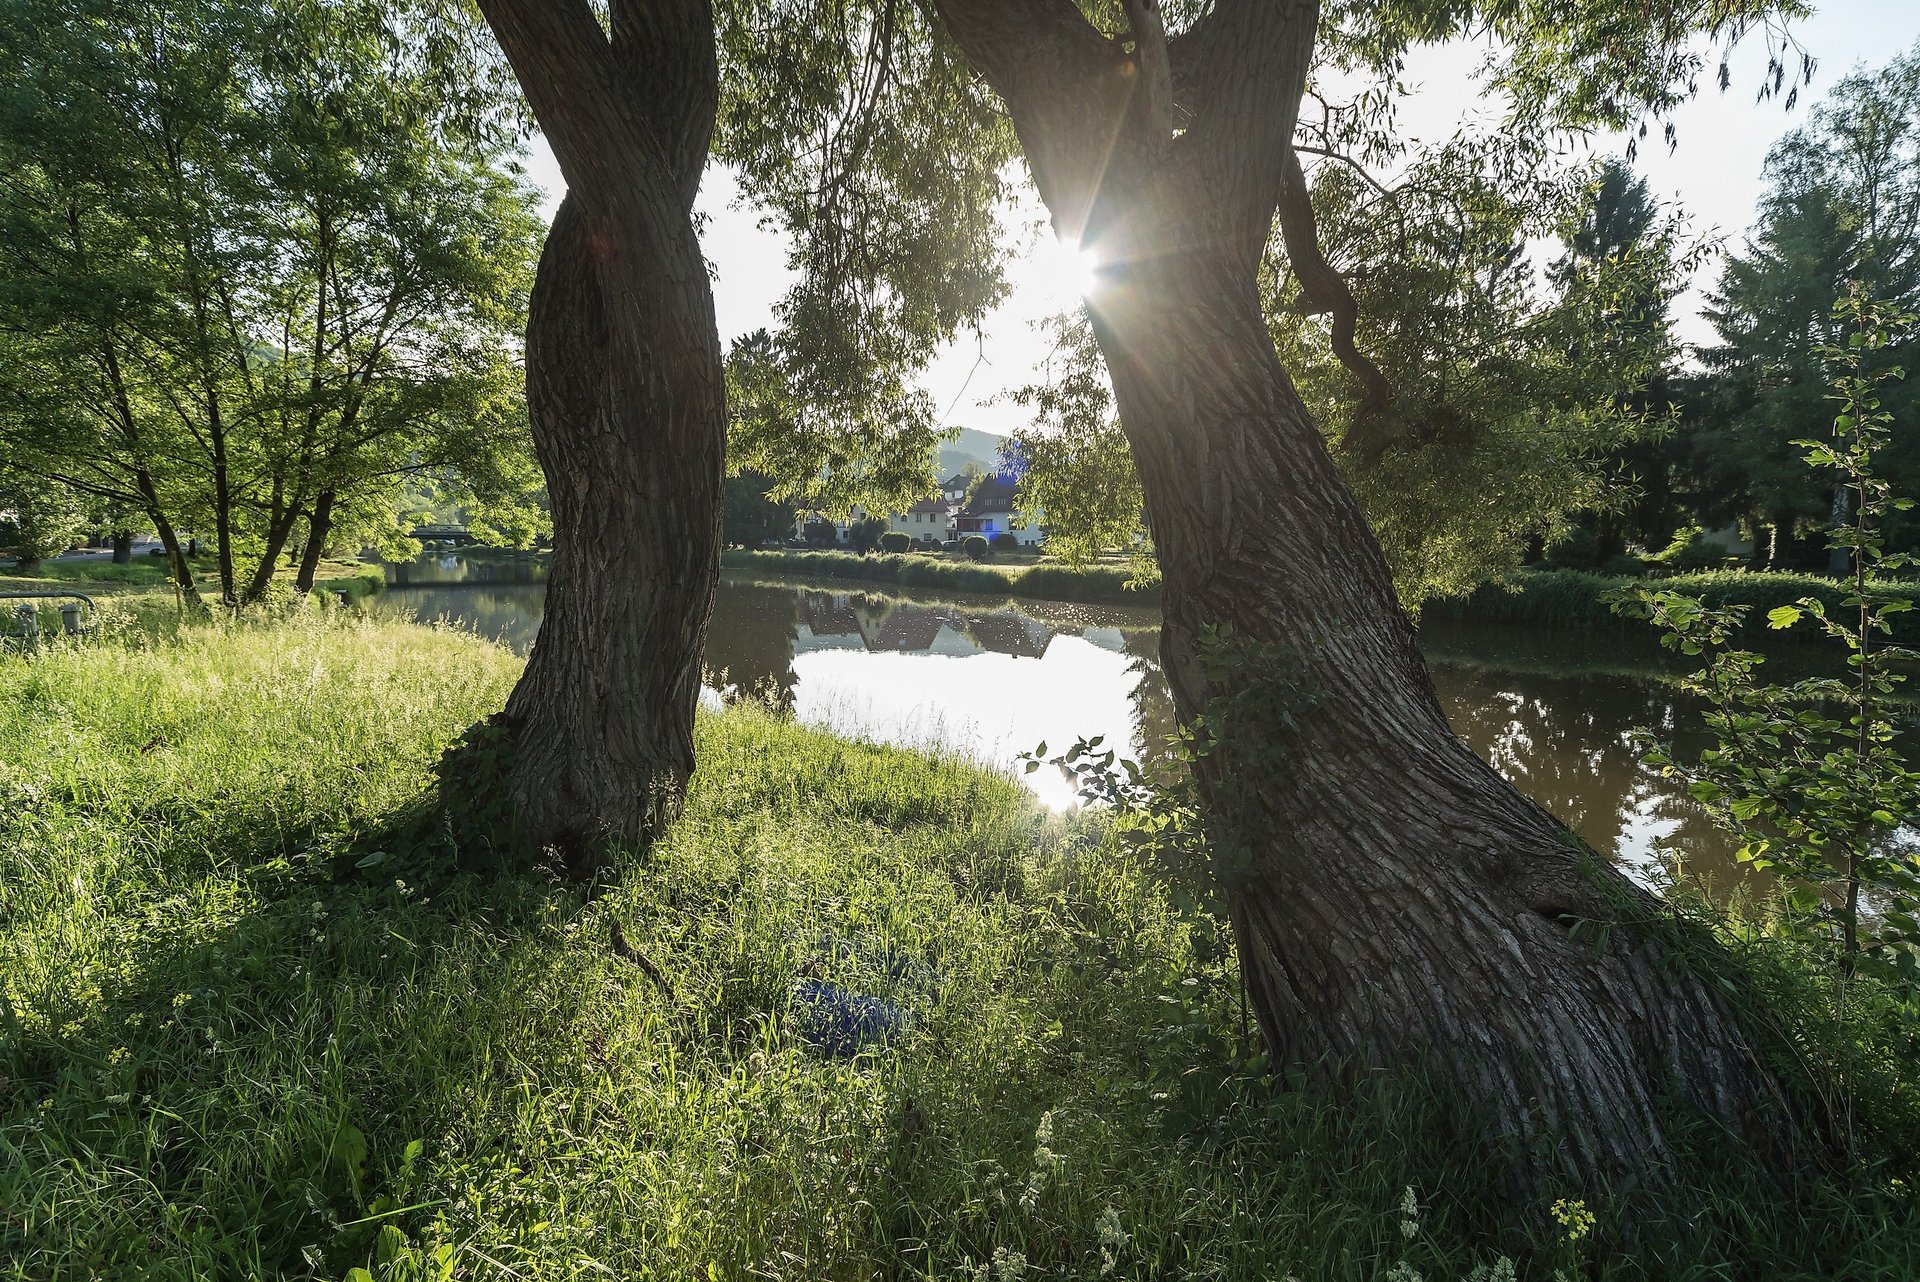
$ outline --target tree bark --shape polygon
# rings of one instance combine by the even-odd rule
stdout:
[[[609,41],[582,0],[483,0],[483,7],[556,153],[570,190],[555,218],[536,278],[527,345],[529,410],[552,507],[555,543],[544,618],[525,673],[499,719],[512,743],[507,789],[522,844],[538,849],[579,877],[593,875],[616,850],[646,842],[676,809],[694,764],[693,729],[706,627],[717,583],[726,420],[723,369],[707,270],[692,223],[692,205],[705,162],[719,91],[712,14],[701,0],[616,1]]]
[[[132,546],[133,536],[131,531],[114,531],[112,535],[112,563],[121,565],[130,564],[132,560]]]
[[[1088,305],[1140,475],[1163,578],[1162,658],[1180,720],[1210,743],[1194,770],[1251,997],[1273,1057],[1337,1083],[1373,1067],[1421,1069],[1480,1109],[1491,1138],[1512,1146],[1521,1172],[1589,1180],[1657,1173],[1672,1147],[1661,1105],[1670,1094],[1760,1145],[1794,1146],[1796,1125],[1740,1022],[1714,984],[1678,956],[1679,927],[1658,905],[1465,747],[1447,723],[1379,545],[1277,357],[1261,311],[1257,280],[1318,13],[1311,0],[1266,4],[1221,0],[1169,55],[1201,62],[1174,81],[1206,87],[1179,138],[1135,136],[1125,86],[1137,78],[1068,3],[1043,0],[937,0],[951,33],[1005,99],[1060,234],[1092,247],[1104,265]]]
[[[312,592],[318,564],[322,557],[331,529],[336,496],[332,490],[323,490],[316,497],[314,507],[309,516],[309,530],[296,573],[295,590],[304,595]]]

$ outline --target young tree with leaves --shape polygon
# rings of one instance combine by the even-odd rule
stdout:
[[[4,378],[19,410],[6,418],[7,444],[19,465],[122,509],[140,511],[160,533],[183,591],[196,592],[179,531],[210,535],[221,601],[234,609],[261,599],[298,537],[298,588],[307,589],[333,529],[387,519],[403,476],[427,469],[467,466],[474,481],[516,473],[501,456],[522,452],[513,335],[531,277],[531,191],[514,171],[506,138],[483,118],[448,108],[438,70],[408,52],[414,19],[366,4],[290,3],[271,7],[203,0],[155,13],[84,3],[85,23],[23,0],[0,21],[19,84],[0,117],[8,175],[0,189],[0,322],[10,360]]]

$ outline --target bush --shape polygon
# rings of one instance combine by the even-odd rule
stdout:
[[[991,537],[990,545],[993,549],[1010,551],[1018,549],[1020,545],[1016,536],[1010,532],[1001,532]]]
[[[1545,562],[1548,566],[1559,569],[1592,570],[1600,564],[1602,551],[1598,534],[1590,528],[1576,526],[1546,551]]]
[[[893,554],[906,553],[912,549],[912,541],[908,535],[901,532],[893,531],[882,535],[879,544],[881,551]]]
[[[1530,570],[1517,573],[1509,583],[1485,583],[1464,597],[1435,599],[1422,607],[1424,619],[1458,620],[1586,630],[1610,630],[1652,637],[1654,632],[1643,620],[1617,614],[1612,601],[1648,582],[1573,570]],[[1812,595],[1837,614],[1850,590],[1850,585],[1818,575],[1730,570],[1713,570],[1672,576],[1658,581],[1659,587],[1701,598],[1709,607],[1748,606],[1744,632],[1792,641],[1801,634],[1768,632],[1767,612]],[[1920,642],[1920,609],[1891,615],[1892,639],[1904,643]],[[1899,583],[1889,588],[1920,606],[1920,583]]]
[[[990,553],[990,546],[988,540],[977,534],[967,536],[961,542],[961,549],[968,558],[975,561],[986,560]]]

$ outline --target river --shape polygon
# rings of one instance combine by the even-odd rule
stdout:
[[[1171,701],[1157,663],[1158,613],[1152,609],[922,595],[873,586],[772,584],[723,576],[709,633],[710,699],[722,689],[757,691],[807,721],[845,734],[913,747],[951,749],[1004,769],[1043,742],[1058,752],[1081,736],[1102,735],[1125,754],[1151,762],[1173,729]],[[1685,850],[1689,875],[1723,891],[1742,875],[1729,846],[1680,786],[1640,763],[1631,732],[1645,726],[1688,747],[1698,743],[1698,710],[1674,685],[1675,669],[1658,648],[1532,630],[1458,626],[1424,628],[1421,639],[1444,707],[1456,731],[1502,773],[1641,880],[1654,880],[1664,845]],[[525,652],[537,634],[544,593],[539,563],[432,554],[405,566],[388,567],[391,586],[370,608],[456,622]],[[1015,772],[1049,806],[1070,806],[1073,793],[1055,771]]]

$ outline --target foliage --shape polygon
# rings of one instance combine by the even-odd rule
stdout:
[[[34,566],[44,558],[57,555],[82,538],[93,526],[89,513],[70,490],[48,484],[0,463],[0,553],[10,554],[24,567]]]
[[[1040,335],[1053,343],[1043,367],[1044,381],[1012,390],[1006,398],[1030,412],[1032,420],[1009,438],[1024,465],[1016,497],[1022,519],[1045,512],[1048,554],[1069,565],[1084,564],[1112,548],[1131,549],[1139,579],[1149,583],[1157,574],[1145,522],[1143,496],[1127,440],[1113,411],[1111,391],[1085,311],[1045,321]]]
[[[1464,596],[1431,601],[1423,608],[1423,620],[1460,620],[1584,631],[1633,631],[1640,625],[1617,614],[1613,603],[1649,586],[1648,579],[1570,570],[1524,570],[1502,581],[1484,584]],[[1709,609],[1741,608],[1744,633],[1764,632],[1768,612],[1812,596],[1832,611],[1842,607],[1849,591],[1835,580],[1817,575],[1735,570],[1706,570],[1658,577],[1657,588],[1697,598]],[[1920,617],[1902,613],[1889,620],[1895,640],[1920,642]],[[1920,585],[1906,580],[1878,580],[1876,589],[1920,604]]]
[[[771,500],[767,494],[773,486],[772,479],[761,473],[745,470],[726,478],[722,512],[724,541],[727,545],[756,548],[791,537],[795,520],[795,511],[791,506]]]
[[[1883,590],[1869,572],[1902,568],[1907,558],[1886,552],[1880,523],[1897,502],[1873,464],[1892,427],[1879,390],[1905,372],[1885,359],[1912,318],[1855,294],[1836,307],[1836,322],[1849,332],[1846,346],[1824,348],[1838,409],[1831,442],[1802,441],[1808,464],[1836,478],[1855,500],[1852,523],[1833,537],[1854,563],[1853,579],[1837,610],[1815,596],[1769,611],[1769,626],[1787,630],[1809,615],[1848,652],[1849,677],[1813,677],[1780,687],[1759,682],[1760,656],[1730,644],[1744,612],[1738,607],[1716,610],[1676,592],[1644,593],[1643,602],[1669,647],[1705,659],[1689,686],[1706,700],[1711,745],[1689,760],[1664,745],[1649,750],[1650,763],[1687,778],[1690,790],[1741,843],[1740,857],[1780,878],[1787,923],[1832,954],[1845,978],[1863,969],[1913,990],[1920,976],[1914,948],[1920,945],[1920,865],[1900,831],[1920,809],[1920,772],[1908,766],[1889,705],[1906,677],[1899,665],[1914,654],[1885,643],[1894,616],[1913,610],[1912,597]]]
[[[1013,152],[1012,129],[951,44],[936,36],[931,12],[914,5],[736,1],[715,6],[723,90],[713,155],[734,166],[745,194],[770,222],[790,234],[795,283],[776,308],[779,328],[741,338],[733,353],[748,366],[732,379],[730,458],[777,478],[777,498],[808,498],[825,513],[902,510],[933,493],[936,446],[944,434],[916,376],[940,345],[986,313],[1004,295],[998,214]]]
[[[912,549],[913,541],[906,533],[895,531],[890,531],[881,536],[879,545],[881,551],[892,554],[906,553]]]
[[[1911,52],[1873,73],[1857,72],[1842,79],[1804,127],[1788,135],[1769,154],[1758,220],[1743,250],[1730,257],[1706,309],[1720,342],[1700,353],[1708,371],[1689,398],[1685,444],[1700,516],[1711,524],[1740,517],[1775,528],[1770,564],[1780,569],[1802,558],[1795,526],[1829,523],[1835,494],[1826,476],[1804,468],[1796,441],[1826,419],[1823,347],[1845,340],[1836,308],[1855,281],[1871,296],[1912,309],[1920,306],[1920,52]],[[1920,490],[1920,445],[1903,436],[1882,449],[1878,465],[1905,492]],[[1898,417],[1910,416],[1917,402],[1910,388],[1887,388],[1888,407]],[[1912,364],[1915,339],[1908,335],[1899,359]],[[1912,537],[1896,518],[1888,528],[1904,542]]]
[[[593,898],[539,879],[420,884],[380,857],[397,819],[418,802],[436,751],[504,697],[517,665],[505,652],[459,633],[337,619],[333,623],[196,629],[153,650],[67,650],[0,665],[0,1206],[0,1253],[21,1276],[370,1276],[378,1281],[488,1275],[850,1279],[904,1272],[942,1277],[1082,1276],[1379,1277],[1397,1262],[1432,1278],[1535,1276],[1559,1261],[1575,1201],[1601,1244],[1591,1277],[1898,1276],[1920,1237],[1920,1212],[1884,1171],[1810,1177],[1791,1200],[1707,1147],[1677,1188],[1630,1203],[1571,1188],[1532,1204],[1505,1197],[1457,1123],[1472,1110],[1414,1080],[1375,1079],[1339,1101],[1307,1089],[1275,1089],[1242,1054],[1231,957],[1208,952],[1183,912],[1095,818],[1047,819],[1010,782],[948,759],[844,742],[745,706],[700,721],[702,763],[682,818],[648,865]],[[841,1061],[811,1048],[793,994],[801,978],[884,996],[917,1016],[896,1043]],[[1810,992],[1783,968],[1771,992],[1795,1008]]]
[[[0,113],[0,345],[7,412],[0,414],[0,445],[15,465],[146,519],[167,540],[198,530],[214,545],[220,596],[231,605],[262,596],[285,549],[338,537],[400,547],[399,499],[407,478],[430,474],[477,506],[496,500],[525,524],[538,478],[528,453],[516,362],[537,238],[532,194],[485,104],[449,90],[429,36],[446,33],[409,7],[293,0],[275,6],[199,0],[157,11],[88,0],[62,6],[12,0],[0,14],[0,51],[15,74]]]
[[[961,540],[961,550],[972,561],[982,561],[988,559],[990,555],[990,544],[986,538],[978,534],[970,534]]]
[[[1563,536],[1576,512],[1603,510],[1620,501],[1613,457],[1660,422],[1641,399],[1674,360],[1667,305],[1704,247],[1689,243],[1679,217],[1622,207],[1636,191],[1616,162],[1567,170],[1522,138],[1462,136],[1413,160],[1385,190],[1353,167],[1325,162],[1313,173],[1313,204],[1328,259],[1351,278],[1359,315],[1356,340],[1394,391],[1372,424],[1354,418],[1362,387],[1334,353],[1331,331],[1288,267],[1277,268],[1269,280],[1268,315],[1284,360],[1337,452],[1392,563],[1403,600],[1452,595],[1518,567],[1530,540]],[[1564,252],[1543,268],[1528,254],[1529,243],[1560,243]]]

